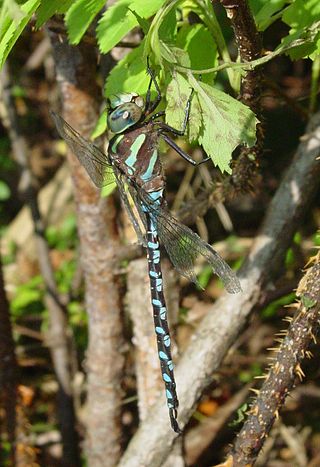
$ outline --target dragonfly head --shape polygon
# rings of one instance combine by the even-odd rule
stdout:
[[[135,93],[120,93],[122,94],[111,95],[108,101],[109,105],[109,110],[107,119],[108,121],[108,126],[113,133],[120,133],[124,131],[131,126],[135,124],[141,119],[143,111],[144,106],[144,102],[142,97]]]

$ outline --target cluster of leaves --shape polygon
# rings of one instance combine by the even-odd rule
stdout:
[[[210,0],[155,0],[148,2],[141,0],[119,0],[104,11],[105,0],[30,0],[24,1],[2,0],[0,19],[0,66],[4,63],[11,49],[34,13],[36,14],[36,27],[40,28],[55,14],[63,14],[71,45],[78,44],[94,20],[98,17],[96,32],[97,42],[101,53],[106,54],[135,27],[140,27],[145,36],[141,43],[119,62],[107,78],[105,89],[106,96],[123,90],[145,94],[149,79],[146,73],[146,56],[150,57],[154,67],[161,67],[161,77],[166,90],[166,118],[168,123],[177,128],[181,127],[185,104],[192,88],[194,92],[190,121],[189,141],[198,141],[220,170],[229,172],[232,151],[240,144],[251,146],[255,143],[255,128],[257,121],[254,114],[245,106],[229,95],[218,89],[217,84],[218,58],[228,63],[226,74],[231,88],[237,95],[242,67],[231,61],[223,35]],[[259,30],[263,31],[279,18],[290,27],[289,34],[283,40],[275,54],[285,50],[294,59],[305,57],[315,58],[320,51],[320,36],[318,25],[320,6],[318,0],[251,0],[250,4]],[[105,115],[102,115],[95,132],[95,136],[106,130]],[[197,14],[198,22],[191,24],[186,20],[191,12]],[[272,58],[272,52],[267,58]],[[200,73],[204,79],[199,79]]]

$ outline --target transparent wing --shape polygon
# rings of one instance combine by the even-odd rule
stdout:
[[[213,270],[219,277],[222,281],[226,289],[230,293],[237,293],[241,291],[241,287],[240,282],[235,273],[217,252],[188,227],[182,224],[171,215],[169,211],[154,204],[147,195],[141,195],[141,200],[148,208],[148,210],[156,226],[161,243],[165,248],[173,264],[177,271],[192,281],[197,283],[196,275],[194,269],[195,260],[198,255],[202,255],[211,266]]]
[[[120,171],[115,167],[111,166],[108,156],[102,152],[99,148],[84,138],[61,117],[57,114],[51,111],[57,130],[60,135],[66,142],[81,164],[86,170],[88,174],[96,186],[100,188],[116,181],[119,188],[120,197],[136,232],[139,241],[142,245],[146,246],[145,237],[141,230],[139,223],[135,216],[125,193],[125,188]]]
[[[129,218],[134,228],[138,238],[139,243],[146,247],[146,241],[145,236],[140,227],[139,221],[137,219],[133,211],[125,191],[125,186],[122,179],[121,173],[115,168],[114,172],[117,182],[119,189],[121,200],[127,212]],[[129,190],[132,198],[136,190],[132,189],[129,184]],[[140,211],[139,214],[140,216]]]
[[[51,114],[56,126],[57,130],[61,137],[65,140],[69,147],[76,156],[96,186],[100,188],[114,182],[115,178],[111,164],[110,164],[108,156],[101,151],[98,147],[84,138],[61,117],[56,113],[51,111]]]

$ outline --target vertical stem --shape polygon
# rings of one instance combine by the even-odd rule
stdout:
[[[262,42],[247,0],[219,0],[225,9],[234,31],[236,42],[239,50],[239,54],[242,62],[249,62],[261,57],[262,51]],[[241,152],[234,164],[232,175],[226,187],[226,195],[231,187],[236,191],[249,191],[257,188],[259,160],[261,156],[264,139],[264,135],[261,124],[257,125],[257,143],[251,148],[242,147]],[[239,99],[261,118],[261,83],[262,73],[261,68],[247,71],[242,78],[241,83]]]
[[[87,357],[88,385],[87,437],[86,441],[88,464],[92,467],[113,467],[117,464],[121,451],[121,392],[120,387],[124,361],[123,353],[124,349],[122,331],[120,285],[114,273],[115,267],[115,254],[119,244],[116,222],[116,212],[112,196],[102,199],[99,192],[89,180],[87,175],[76,158],[69,153],[69,159],[73,180],[78,219],[78,227],[81,251],[81,262],[84,273],[86,292],[86,306],[89,318],[89,345]],[[69,123],[84,134],[88,138],[97,120],[101,92],[96,83],[96,60],[94,48],[89,44],[82,44],[77,47],[70,46],[64,36],[49,30],[60,88],[65,118]]]
[[[45,226],[40,212],[33,175],[29,165],[28,147],[25,139],[20,131],[11,94],[11,81],[8,66],[4,66],[1,75],[0,89],[3,99],[2,118],[8,131],[15,159],[21,171],[21,176],[19,186],[19,194],[29,207],[31,212],[39,264],[46,288],[45,297],[45,303],[49,311],[49,329],[47,343],[49,347],[55,373],[58,383],[58,401],[57,408],[63,446],[63,457],[66,465],[79,465],[80,461],[78,449],[78,437],[76,429],[75,415],[73,403],[73,397],[71,363],[70,353],[71,339],[67,321],[65,308],[59,296],[50,257],[49,247],[45,238]]]
[[[309,113],[311,114],[315,111],[316,107],[318,92],[319,85],[320,71],[320,56],[318,55],[313,62],[312,67],[312,76],[311,85],[310,96],[309,109]]]
[[[12,328],[10,318],[9,304],[5,293],[1,257],[0,260],[0,381],[1,407],[4,412],[1,417],[1,430],[2,436],[6,433],[8,442],[10,443],[10,460],[12,465],[15,465],[16,457],[15,449],[16,433],[16,415],[17,393],[17,378],[18,368],[16,359],[12,334]],[[2,447],[1,451],[3,454],[4,450]]]

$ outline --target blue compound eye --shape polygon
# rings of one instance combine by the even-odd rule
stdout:
[[[120,133],[124,131],[128,128],[135,124],[140,120],[142,113],[142,109],[134,103],[126,103],[121,105],[120,105],[108,115],[108,126],[113,133]]]

